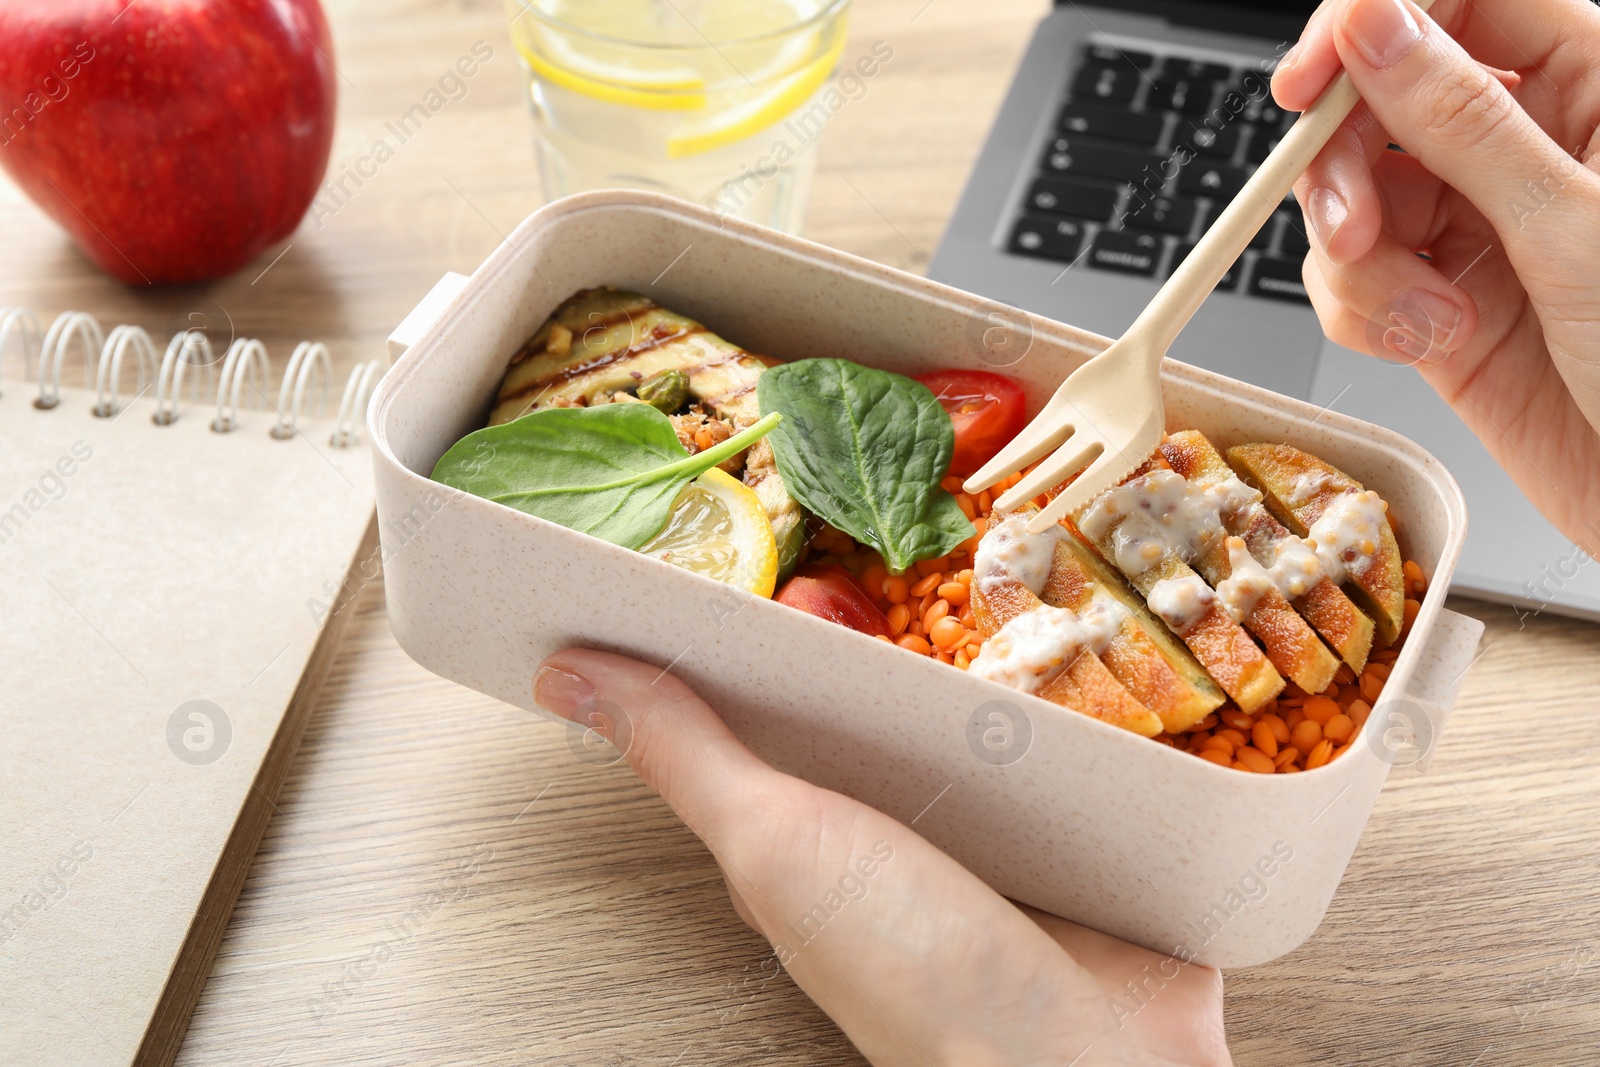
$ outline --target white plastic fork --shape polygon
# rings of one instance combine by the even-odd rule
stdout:
[[[1302,114],[1121,338],[1071,373],[1039,413],[1003,450],[963,483],[966,491],[975,494],[1045,456],[1039,466],[995,501],[996,510],[1014,510],[1081,470],[1076,479],[1029,521],[1028,531],[1039,532],[1079,509],[1132,472],[1156,450],[1166,425],[1159,368],[1170,345],[1357,103],[1360,98],[1347,73],[1341,72],[1311,107]],[[1433,0],[1414,0],[1425,11]]]

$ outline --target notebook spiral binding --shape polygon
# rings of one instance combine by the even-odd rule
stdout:
[[[209,426],[221,434],[240,429],[240,410],[256,396],[278,413],[270,435],[283,441],[297,436],[302,415],[313,417],[310,394],[315,389],[315,413],[326,407],[331,369],[331,354],[324,343],[305,341],[296,346],[282,376],[275,405],[266,391],[272,364],[264,343],[255,339],[235,338],[219,361],[204,330],[182,331],[172,337],[158,363],[157,346],[147,330],[134,325],[118,325],[107,336],[93,315],[77,311],[61,312],[42,335],[37,317],[27,307],[0,307],[0,362],[10,346],[20,349],[26,382],[37,372],[38,392],[32,404],[45,411],[61,404],[61,365],[75,343],[84,355],[87,377],[95,382],[96,400],[91,413],[109,419],[124,409],[119,400],[124,362],[131,357],[137,377],[136,397],[155,385],[154,424],[166,427],[177,420],[187,372],[190,400],[199,404],[214,396],[217,411]],[[386,368],[382,360],[358,363],[346,381],[330,443],[344,448],[357,441],[373,389]]]

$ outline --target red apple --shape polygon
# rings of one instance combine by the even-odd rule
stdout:
[[[317,0],[0,0],[0,164],[100,267],[130,285],[198,281],[231,273],[294,230],[318,190],[330,154],[336,96],[329,29]]]

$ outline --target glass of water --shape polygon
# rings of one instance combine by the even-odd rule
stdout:
[[[542,181],[549,199],[595,188],[636,188],[668,193],[716,211],[798,233],[815,161],[816,140],[834,110],[825,96],[845,42],[848,0],[506,0],[513,38],[528,78]]]

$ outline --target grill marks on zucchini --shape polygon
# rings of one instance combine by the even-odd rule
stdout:
[[[774,362],[724,340],[695,321],[664,308],[647,296],[608,287],[579,291],[557,308],[514,356],[501,383],[488,425],[502,425],[538,409],[608,404],[616,393],[634,393],[640,384],[663,371],[678,370],[688,378],[688,404],[728,424],[735,431],[754,423],[761,417],[755,392],[760,375]],[[770,462],[770,450],[764,450],[768,463],[746,463],[745,483],[757,491],[773,527],[779,550],[781,576],[792,568],[804,539],[803,515]]]
[[[612,393],[631,390],[649,376],[667,369],[679,369],[689,377],[691,397],[717,416],[742,426],[759,417],[753,394],[757,380],[767,361],[718,337],[698,323],[667,310],[646,297],[611,289],[585,290],[562,305],[520,351],[501,385],[490,424],[499,424],[543,407],[586,405],[609,399]]]

